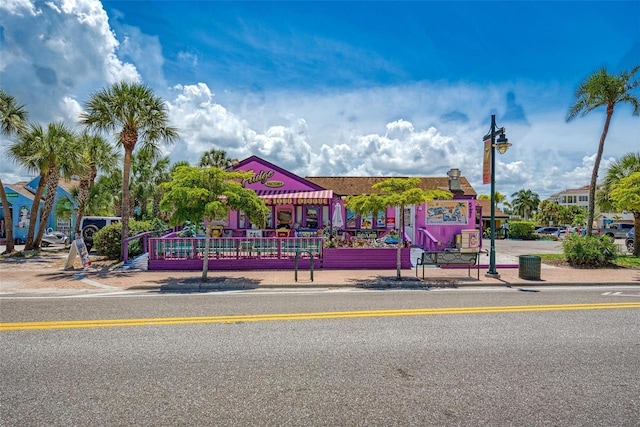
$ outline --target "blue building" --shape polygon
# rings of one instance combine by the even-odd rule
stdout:
[[[28,182],[20,182],[13,184],[3,184],[9,205],[7,210],[0,201],[0,241],[4,243],[6,236],[5,219],[7,215],[12,215],[13,225],[13,238],[16,243],[23,243],[26,239],[30,222],[35,219],[30,218],[31,209],[34,201],[34,195],[41,177],[37,177]],[[63,232],[68,235],[72,235],[75,219],[75,213],[70,220],[56,217],[55,206],[48,219],[46,229]],[[56,193],[55,201],[65,198],[73,203],[74,212],[77,206],[75,200],[71,195],[71,189],[79,184],[77,181],[61,180]],[[37,218],[35,218],[37,233],[40,217],[40,213],[44,206],[44,200],[41,199]]]

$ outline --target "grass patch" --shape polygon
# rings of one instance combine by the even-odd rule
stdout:
[[[634,257],[633,255],[625,254],[623,255],[619,255],[616,261],[616,264],[623,267],[635,268],[640,269],[640,257]]]
[[[566,260],[566,258],[564,254],[551,254],[545,253],[547,254],[538,254],[537,257],[538,255],[541,259],[542,260]]]
[[[619,254],[614,264],[620,267],[640,269],[640,257],[635,257],[629,254]],[[564,254],[552,254],[544,253],[535,255],[540,257],[542,262],[547,261],[552,264],[557,263],[564,261],[566,262],[566,258]]]

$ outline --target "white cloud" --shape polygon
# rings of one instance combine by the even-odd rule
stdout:
[[[143,80],[166,98],[172,122],[180,129],[181,143],[167,149],[172,161],[185,160],[195,164],[203,152],[212,148],[224,149],[229,157],[241,159],[255,154],[299,175],[363,175],[444,176],[449,168],[458,167],[480,194],[489,192],[489,185],[482,185],[482,138],[489,130],[491,114],[496,114],[499,126],[505,126],[512,146],[507,153],[496,157],[496,189],[508,195],[522,188],[531,189],[544,197],[563,189],[580,187],[588,184],[604,118],[604,111],[595,111],[568,124],[564,121],[573,88],[524,81],[485,85],[439,82],[415,82],[393,86],[309,92],[302,90],[260,90],[234,92],[209,82],[166,82],[161,69],[165,63],[159,38],[141,33],[138,29],[116,21],[116,35],[100,2],[95,0],[62,0],[47,2],[8,0],[0,4],[0,19],[4,40],[0,48],[0,76],[3,88],[26,105],[32,119],[44,122],[63,120],[73,124],[90,93],[119,80]],[[600,177],[611,160],[640,147],[636,118],[632,118],[629,109],[621,108],[616,110],[606,142]],[[13,182],[26,175],[2,160],[2,179]],[[192,53],[182,52],[177,59],[196,65],[203,59]],[[502,117],[512,118],[510,122],[502,122]]]
[[[2,86],[28,107],[31,119],[38,121],[51,121],[51,112],[59,116],[60,100],[67,97],[83,100],[90,92],[110,83],[123,79],[139,81],[140,77],[134,66],[118,59],[117,51],[119,43],[109,26],[108,18],[100,2],[96,0],[66,0],[54,2],[23,1],[0,2],[0,21],[4,37],[1,53]]]

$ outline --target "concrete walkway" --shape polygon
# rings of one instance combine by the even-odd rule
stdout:
[[[396,280],[396,270],[314,270],[312,281],[310,270],[299,270],[297,280],[293,270],[255,271],[209,271],[207,283],[201,282],[201,271],[146,271],[140,268],[141,262],[127,266],[111,267],[107,265],[95,265],[87,269],[82,269],[76,260],[75,270],[67,271],[63,269],[66,258],[64,250],[30,258],[13,257],[0,259],[0,294],[82,292],[136,290],[165,291],[169,292],[235,289],[274,288],[323,288],[346,287],[378,288],[397,287],[411,288],[481,286],[528,286],[575,285],[623,285],[640,286],[640,269],[613,268],[593,269],[581,269],[541,264],[539,280],[530,280],[519,277],[519,250],[511,249],[509,253],[496,250],[496,261],[499,278],[487,277],[489,257],[485,254],[481,255],[479,269],[425,267],[423,280],[421,267],[416,278],[416,268],[401,270],[401,280]],[[529,244],[524,249],[530,253],[545,253],[545,250],[558,251],[555,245],[533,247]],[[412,263],[419,257],[419,250],[412,252]]]

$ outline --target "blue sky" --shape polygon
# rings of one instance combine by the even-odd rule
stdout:
[[[505,126],[513,148],[497,159],[497,190],[508,195],[524,187],[545,197],[560,190],[588,184],[605,113],[601,109],[567,124],[564,119],[578,83],[601,66],[616,73],[640,64],[640,1],[411,2],[357,2],[71,1],[34,2],[30,0],[9,0],[0,4],[0,86],[26,104],[33,120],[44,122],[63,120],[73,125],[90,93],[122,78],[143,81],[167,102],[173,123],[180,129],[181,141],[165,150],[172,160],[197,161],[204,150],[218,147],[239,160],[255,154],[300,175],[362,175],[443,176],[450,168],[459,167],[480,195],[489,193],[488,185],[482,185],[482,137],[489,130],[491,114],[497,114],[498,126]],[[602,173],[613,159],[640,148],[640,118],[631,116],[631,108],[622,105],[615,114],[605,148]],[[3,181],[14,182],[29,175],[3,159],[0,171]]]

